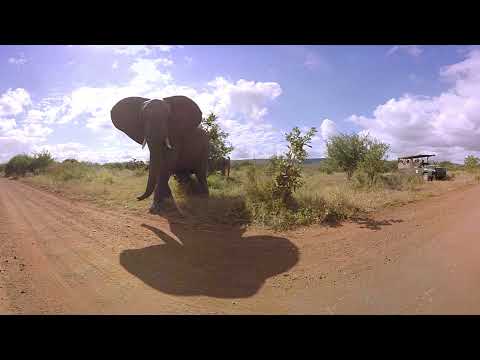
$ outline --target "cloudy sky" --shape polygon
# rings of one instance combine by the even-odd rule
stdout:
[[[187,95],[197,102],[205,115],[212,111],[220,117],[221,126],[230,134],[230,141],[234,146],[233,159],[268,157],[285,149],[284,134],[296,125],[304,129],[314,126],[318,129],[310,154],[311,158],[324,156],[326,138],[338,132],[366,132],[392,145],[389,157],[420,152],[434,152],[439,158],[462,162],[466,154],[480,155],[480,48],[471,46],[191,46],[157,45],[153,46],[56,46],[0,46],[0,162],[4,162],[17,153],[31,153],[47,148],[59,161],[69,157],[98,162],[148,159],[148,151],[114,128],[109,113],[112,106],[123,97],[132,96],[159,98],[174,95]]]

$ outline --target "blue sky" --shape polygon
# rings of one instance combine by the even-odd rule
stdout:
[[[422,151],[435,152],[439,158],[462,162],[466,154],[480,154],[480,110],[480,49],[469,46],[238,46],[166,45],[56,46],[0,46],[0,162],[4,162],[17,153],[49,150],[59,161],[68,157],[101,162],[148,158],[148,152],[112,126],[109,113],[115,102],[126,96],[141,96],[157,98],[173,95],[188,95],[198,103],[205,115],[212,111],[219,115],[222,127],[231,134],[230,139],[235,148],[231,158],[268,157],[285,149],[284,133],[295,126],[305,128],[314,126],[319,130],[310,153],[311,157],[324,156],[326,139],[337,132],[367,132],[391,145],[390,157]]]

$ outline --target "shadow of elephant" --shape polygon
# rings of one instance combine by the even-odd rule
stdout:
[[[287,239],[273,236],[258,236],[242,237],[243,229],[239,227],[235,227],[228,230],[219,232],[196,230],[185,225],[171,222],[170,227],[172,233],[182,242],[180,243],[160,229],[145,224],[141,225],[156,234],[164,243],[143,248],[126,250],[120,254],[120,264],[129,272],[151,287],[165,293],[183,296],[201,295],[219,298],[244,298],[252,296],[258,292],[268,278],[287,271],[293,267],[299,260],[299,252],[297,247]]]

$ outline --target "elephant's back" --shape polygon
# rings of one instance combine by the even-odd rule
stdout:
[[[144,129],[140,115],[140,110],[143,103],[150,99],[141,97],[127,97],[117,102],[111,109],[111,119],[115,127],[125,133],[135,141],[140,144],[142,144],[144,137]]]

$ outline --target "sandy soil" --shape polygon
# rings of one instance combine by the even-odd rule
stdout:
[[[294,232],[278,233],[225,226],[188,225],[188,219],[162,217],[150,215],[140,216],[101,209],[88,203],[70,200],[16,181],[1,178],[0,183],[0,312],[6,314],[136,314],[413,314],[422,313],[449,314],[480,313],[480,186],[470,186],[420,202],[379,212],[374,218],[345,223],[334,227],[316,226]]]

